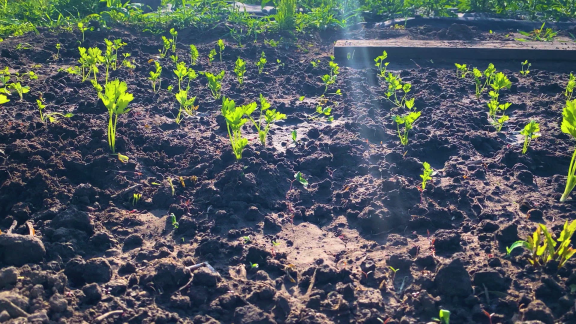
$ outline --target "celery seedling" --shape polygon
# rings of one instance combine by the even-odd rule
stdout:
[[[257,108],[257,104],[255,102],[241,106],[236,106],[235,102],[224,97],[222,105],[221,112],[226,121],[230,142],[234,153],[238,161],[242,158],[242,152],[244,147],[248,145],[248,140],[242,136],[242,127],[248,120],[242,116],[249,115]]]
[[[209,72],[201,72],[207,77],[208,81],[208,86],[211,91],[212,94],[215,99],[219,99],[221,96],[221,82],[224,77],[225,73],[223,69],[219,74],[215,75]]]
[[[563,119],[561,124],[561,128],[562,132],[572,135],[572,137],[576,138],[576,99],[574,100],[568,100],[565,107],[563,109]],[[560,197],[560,202],[564,202],[567,198],[576,185],[576,150],[572,156],[572,157],[568,173],[567,181],[565,190],[561,198]]]
[[[209,63],[211,64],[213,62],[214,58],[216,55],[217,54],[215,49],[212,49],[209,53],[208,57],[209,59]]]
[[[576,252],[576,249],[570,247],[571,243],[571,238],[576,230],[576,219],[569,224],[567,220],[557,240],[554,239],[544,224],[539,224],[535,232],[531,235],[529,235],[526,241],[521,240],[513,243],[510,247],[506,247],[508,256],[515,248],[522,247],[529,250],[531,254],[528,261],[535,266],[543,266],[549,261],[554,260],[558,261],[558,268],[562,267]]]
[[[432,319],[439,322],[442,324],[449,324],[450,316],[450,311],[442,309],[439,312],[439,318],[434,318]]]
[[[309,184],[308,182],[303,176],[301,172],[297,172],[294,177],[296,181],[297,181],[303,185],[305,189],[306,188],[307,188]]]
[[[473,74],[475,82],[476,88],[476,96],[478,100],[486,87],[492,80],[493,77],[496,70],[493,64],[491,63],[490,63],[487,69],[483,72],[482,72],[476,68],[473,69]],[[484,81],[482,81],[482,77],[484,77],[487,79]]]
[[[23,94],[28,93],[30,90],[29,86],[22,86],[20,82],[15,82],[17,83],[12,83],[8,85],[8,88],[11,88],[15,90],[18,94],[21,102],[23,99]]]
[[[281,120],[286,118],[286,115],[276,111],[275,109],[270,109],[271,105],[267,101],[265,97],[260,93],[260,115],[257,121],[253,119],[250,115],[246,115],[252,122],[257,129],[260,142],[264,147],[266,144],[266,138],[272,124],[276,121]]]
[[[566,86],[565,95],[567,99],[567,100],[571,100],[574,88],[576,87],[576,77],[572,74],[574,73],[570,73],[569,80]]]
[[[44,110],[46,106],[44,104],[41,100],[38,99],[36,100],[41,120],[44,124],[47,120],[52,123],[54,123],[58,120],[56,116],[64,117],[65,118],[69,118],[73,116],[73,114],[71,113],[62,114],[62,113],[55,112],[44,114],[43,111]]]
[[[82,22],[78,22],[77,26],[78,26],[79,31],[81,31],[82,35],[82,42],[86,41],[85,40],[85,31],[86,31],[90,28],[88,27],[84,27],[84,24]]]
[[[333,122],[334,118],[335,117],[331,116],[332,108],[330,107],[322,107],[321,105],[317,105],[315,112],[311,115],[308,118],[312,120],[325,116],[328,122]]]
[[[108,134],[108,143],[113,153],[115,153],[115,145],[117,124],[118,116],[129,112],[131,110],[127,108],[128,104],[134,99],[133,95],[127,92],[127,84],[118,80],[114,80],[106,84],[104,93],[98,93],[99,97],[107,108],[109,113]]]
[[[174,228],[174,229],[178,229],[179,227],[179,223],[178,223],[175,215],[173,214],[175,213],[171,213],[170,216],[171,223]]]
[[[246,71],[246,62],[239,57],[238,58],[235,64],[234,72],[236,73],[239,84],[241,85],[243,84],[244,76],[244,75]]]
[[[379,70],[380,74],[378,75],[381,77],[385,77],[386,73],[387,67],[389,64],[389,62],[384,62],[384,61],[387,57],[387,52],[383,50],[383,54],[375,58],[374,61],[376,62],[375,66],[377,66]]]
[[[198,106],[194,106],[194,104],[196,97],[188,98],[188,89],[185,90],[181,90],[177,95],[176,93],[176,99],[179,103],[180,104],[180,108],[177,116],[175,121],[178,125],[180,123],[182,119],[181,114],[183,109],[189,116],[193,115],[195,110],[197,110]]]
[[[337,75],[339,74],[339,68],[338,64],[334,62],[332,61],[333,60],[329,61],[330,72],[329,76],[328,74],[321,77],[321,78],[325,85],[325,89],[324,92],[325,94],[328,88],[328,87],[336,82]]]
[[[176,55],[171,55],[170,58],[172,61],[174,65],[178,64],[179,57]]]
[[[221,39],[218,40],[219,54],[220,58],[220,62],[222,62],[222,53],[225,48],[225,44],[223,40]]]
[[[173,28],[171,28],[170,31],[169,31],[172,37],[172,38],[171,44],[172,52],[176,53],[176,48],[177,38],[178,32]]]
[[[425,190],[426,184],[428,181],[432,180],[432,176],[434,172],[429,163],[425,162],[423,162],[423,174],[419,176],[422,178],[422,190]]]
[[[57,53],[55,54],[54,54],[53,58],[54,60],[58,60],[59,58],[59,53],[61,48],[61,44],[59,43],[56,44]]]
[[[195,45],[191,44],[190,47],[190,53],[191,61],[191,65],[196,65],[197,62],[199,58],[199,53]]]
[[[142,196],[142,194],[138,193],[134,193],[133,196],[132,201],[132,205],[135,206],[140,200]]]
[[[292,130],[291,135],[291,137],[294,143],[297,144],[297,130]]]
[[[530,72],[531,63],[528,62],[528,60],[525,60],[525,61],[521,63],[521,69],[520,74],[524,76],[527,76]]]
[[[469,70],[466,64],[461,64],[455,63],[456,68],[457,68],[456,72],[456,76],[464,79],[469,72]]]
[[[163,46],[163,47],[160,51],[159,49],[160,55],[160,57],[163,58],[167,55],[168,51],[172,48],[172,40],[167,38],[164,36],[162,36]]]
[[[402,145],[408,145],[408,136],[409,132],[412,128],[412,124],[421,116],[421,112],[417,112],[413,111],[404,116],[395,115],[391,118],[397,123],[397,133]],[[400,125],[404,125],[404,129],[400,129]]]
[[[10,81],[11,75],[11,74],[8,67],[4,67],[6,68],[2,70],[0,70],[0,82],[1,82],[3,87],[7,86],[8,82]]]
[[[256,64],[256,65],[258,68],[259,74],[262,74],[264,67],[267,62],[266,57],[264,52],[262,50],[261,56],[259,60]]]
[[[5,95],[1,94],[0,95],[0,105],[3,104],[4,104],[10,101]]]
[[[158,82],[158,89],[160,89],[161,81],[160,77],[162,69],[162,68],[158,62],[156,61],[155,60],[156,72],[150,71],[150,77],[148,78],[152,83],[154,93],[155,91],[156,93],[156,85]]]
[[[522,155],[526,153],[530,143],[532,139],[536,138],[540,136],[538,133],[540,130],[539,125],[536,121],[532,120],[524,127],[524,129],[519,133],[525,137],[522,151]]]

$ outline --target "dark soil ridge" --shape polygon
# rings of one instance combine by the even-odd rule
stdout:
[[[108,32],[87,33],[86,46],[103,46],[104,37],[123,38],[138,67],[132,72],[120,68],[111,76],[126,81],[135,97],[130,114],[119,120],[117,149],[131,159],[125,164],[110,154],[105,138],[106,112],[90,85],[57,69],[75,64],[79,34],[43,34],[5,40],[1,45],[0,65],[23,71],[33,69],[39,76],[22,102],[12,95],[0,112],[4,121],[0,127],[0,227],[5,233],[15,219],[18,224],[11,235],[1,234],[0,317],[12,324],[26,317],[29,322],[186,323],[372,323],[423,323],[436,316],[441,308],[450,310],[452,323],[489,323],[483,309],[493,314],[492,323],[511,323],[533,320],[567,323],[575,321],[574,294],[569,286],[576,283],[573,259],[563,268],[534,269],[520,254],[504,259],[506,246],[533,231],[539,221],[556,230],[574,215],[573,205],[558,203],[573,146],[570,138],[560,132],[563,87],[567,79],[566,66],[535,64],[527,77],[520,76],[518,62],[497,63],[496,68],[509,76],[514,86],[501,92],[501,100],[512,102],[510,123],[497,135],[487,120],[486,95],[477,102],[471,81],[457,78],[452,64],[391,59],[390,69],[412,83],[412,92],[422,116],[411,133],[409,146],[400,148],[391,115],[397,112],[386,99],[375,69],[343,67],[331,92],[341,88],[343,96],[328,96],[336,121],[308,120],[324,88],[319,77],[328,72],[328,57],[338,33],[300,37],[296,43],[277,47],[248,43],[243,49],[228,43],[221,64],[218,59],[209,66],[207,56],[218,34],[199,40],[192,31],[180,31],[178,55],[185,59],[189,43],[197,45],[201,55],[196,70],[227,71],[222,93],[240,103],[255,101],[260,93],[289,118],[272,129],[267,148],[260,146],[254,136],[241,161],[236,163],[228,142],[218,101],[213,101],[202,77],[190,83],[199,107],[197,116],[185,119],[179,127],[174,124],[175,99],[164,90],[155,96],[146,78],[162,41],[129,30],[119,29]],[[539,120],[543,136],[522,156],[518,132],[531,117]],[[76,116],[50,125],[40,123],[34,100],[42,92],[49,111],[72,112]],[[395,31],[372,30],[348,32],[357,39],[377,32],[389,37],[426,38],[422,29]],[[423,193],[418,190],[422,162],[427,160],[438,173]],[[238,55],[249,62],[245,85],[240,88],[231,73]],[[163,59],[163,88],[175,84],[170,59]],[[269,60],[261,77],[254,64],[263,50]],[[311,183],[308,189],[290,181],[299,170]],[[61,60],[50,61],[57,42],[62,43]],[[216,271],[204,267],[190,271],[186,267],[207,261]],[[25,42],[35,45],[30,50],[16,51],[15,45]],[[29,238],[26,222],[33,222],[37,238]],[[130,202],[135,191],[144,195],[136,207]],[[298,129],[299,145],[291,143],[290,131]],[[174,178],[175,196],[166,184],[168,177]],[[172,212],[180,225],[176,229],[167,217]],[[485,69],[486,62],[460,62]],[[428,38],[438,39],[438,30],[431,28]],[[495,37],[475,31],[475,37]],[[321,59],[316,69],[309,62]],[[394,277],[388,266],[399,269]]]

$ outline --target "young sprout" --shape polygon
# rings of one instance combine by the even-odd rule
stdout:
[[[159,50],[160,54],[160,57],[163,58],[167,55],[168,51],[172,48],[172,40],[171,40],[164,36],[162,36],[163,46],[163,48]]]
[[[291,135],[292,141],[295,143],[293,144],[297,144],[298,140],[297,142],[297,130],[292,130]]]
[[[308,118],[312,120],[319,119],[317,118],[326,117],[327,122],[332,122],[335,118],[331,115],[332,109],[331,107],[323,107],[319,104],[316,108],[315,113],[311,114]]]
[[[248,120],[242,116],[249,115],[257,108],[257,104],[255,102],[241,106],[236,106],[235,102],[224,97],[222,105],[221,112],[226,121],[229,137],[233,152],[239,161],[242,157],[243,148],[248,145],[248,140],[242,136],[242,127]]]
[[[571,100],[572,98],[573,91],[576,86],[576,77],[572,74],[574,73],[570,73],[569,80],[567,83],[565,92],[565,96],[567,100]]]
[[[178,223],[175,215],[173,214],[175,213],[171,213],[170,215],[171,225],[175,228],[173,229],[178,229],[179,227],[179,223]]]
[[[464,79],[469,72],[469,70],[466,64],[461,64],[455,63],[456,68],[457,68],[456,72],[456,76]]]
[[[221,96],[221,82],[224,77],[225,73],[223,69],[219,74],[215,75],[209,72],[201,72],[207,77],[208,81],[208,88],[210,89],[214,99],[219,99]]]
[[[406,146],[408,143],[408,136],[409,132],[412,128],[413,123],[421,116],[421,112],[417,112],[413,111],[404,116],[395,115],[391,118],[397,123],[397,134],[400,140],[402,145]],[[400,129],[400,125],[404,125],[404,129]]]
[[[267,101],[265,97],[260,93],[260,115],[257,121],[253,119],[250,115],[246,115],[252,122],[257,129],[260,142],[264,147],[266,144],[266,138],[271,126],[274,122],[279,120],[286,119],[286,115],[276,111],[275,109],[270,109],[271,105]]]
[[[171,45],[172,52],[176,53],[176,44],[178,32],[173,28],[171,28],[169,32],[170,32],[171,36],[172,36]]]
[[[442,324],[449,324],[450,318],[450,311],[442,309],[439,312],[439,318],[434,318],[432,319],[439,322]]]
[[[242,238],[244,242],[244,244],[247,244],[251,242],[251,237],[249,236],[243,236]]]
[[[429,163],[425,162],[423,162],[423,174],[419,176],[422,178],[422,190],[425,190],[426,185],[428,181],[432,180],[432,176],[434,172]]]
[[[125,155],[120,154],[122,153],[117,153],[118,160],[123,163],[128,163],[129,161],[129,157]]]
[[[241,85],[243,84],[244,76],[244,75],[246,71],[246,62],[239,57],[238,58],[235,64],[234,72],[236,73],[239,84]]]
[[[384,62],[387,58],[387,52],[383,50],[383,54],[379,56],[374,59],[375,62],[375,66],[377,66],[379,71],[379,76],[381,77],[385,77],[386,73],[387,67],[389,64],[389,62]]]
[[[0,105],[3,104],[4,104],[10,101],[5,95],[1,94],[0,95]]]
[[[328,87],[336,82],[337,75],[339,74],[339,68],[338,64],[334,62],[332,61],[333,60],[329,61],[330,72],[329,76],[328,74],[321,77],[321,78],[325,85],[325,89],[324,92],[325,94],[328,88]]]
[[[208,57],[209,59],[209,63],[211,64],[213,62],[214,58],[216,55],[217,54],[215,49],[212,49],[209,53]]]
[[[134,193],[133,196],[132,201],[132,205],[135,206],[140,200],[142,196],[142,194],[138,193]]]
[[[536,121],[532,120],[524,127],[524,129],[519,133],[525,137],[522,151],[522,155],[526,153],[532,139],[536,138],[540,136],[538,133],[540,130],[539,125]]]
[[[53,58],[54,60],[58,60],[59,58],[59,53],[61,48],[61,44],[59,43],[56,44],[57,53],[55,54],[54,54]]]
[[[167,181],[171,189],[172,196],[176,195],[175,194],[175,188],[171,177],[167,177]]]
[[[176,99],[179,103],[180,104],[180,108],[177,116],[175,121],[178,125],[180,123],[182,119],[181,114],[183,109],[189,116],[193,116],[194,112],[198,109],[198,106],[194,106],[194,103],[196,99],[196,97],[188,98],[188,89],[185,90],[181,90],[177,95],[176,93]]]
[[[251,263],[250,261],[250,265],[251,269],[258,269],[259,267],[260,266],[256,263]]]
[[[23,99],[23,94],[28,93],[30,90],[29,86],[22,86],[20,82],[15,82],[17,83],[12,83],[8,85],[8,88],[11,88],[15,90],[18,94],[21,102]]]
[[[389,265],[389,269],[393,270],[392,271],[392,277],[391,282],[394,283],[395,276],[397,272],[400,269],[395,269],[394,267],[390,266]]]
[[[179,57],[176,55],[171,55],[170,58],[175,65],[178,64]]]
[[[525,60],[525,61],[521,63],[521,69],[520,74],[524,76],[527,76],[530,72],[531,63],[528,62],[528,60]]]
[[[86,31],[91,28],[87,27],[85,27],[83,23],[79,21],[77,25],[79,30],[81,31],[82,35],[82,42],[86,41],[85,40],[85,31]]]
[[[71,113],[62,114],[62,113],[55,112],[44,114],[43,111],[44,110],[46,106],[44,104],[42,100],[38,99],[36,100],[39,111],[40,117],[42,122],[45,123],[47,120],[52,123],[56,123],[58,119],[57,119],[56,115],[64,118],[69,118],[73,116],[73,114]]]
[[[303,188],[307,188],[309,184],[307,180],[303,177],[302,173],[299,170],[294,176],[295,180],[300,183],[305,187]]]
[[[191,65],[196,65],[197,62],[199,58],[199,53],[195,45],[191,44],[190,47],[190,53],[191,61]]]
[[[7,85],[10,80],[11,76],[11,74],[8,67],[6,67],[2,70],[0,70],[0,80],[2,87],[8,86]]]
[[[561,125],[561,131],[568,134],[572,135],[572,137],[576,138],[576,99],[572,100],[568,100],[565,107],[563,109],[563,119]],[[560,202],[564,202],[568,197],[570,193],[576,185],[576,150],[572,156],[571,162],[569,168],[566,186],[565,190],[561,198],[560,197]]]
[[[388,85],[386,95],[389,101],[393,102],[397,107],[401,107],[405,106],[409,110],[413,108],[414,104],[414,98],[407,100],[407,95],[411,90],[411,84],[407,82],[403,83],[401,78],[389,72],[385,79]],[[404,94],[399,100],[397,94],[400,89]],[[394,96],[393,100],[389,98]]]
[[[108,134],[108,142],[111,150],[115,154],[115,149],[116,133],[118,117],[120,115],[128,113],[131,109],[127,109],[128,104],[134,99],[133,95],[127,92],[127,84],[118,80],[115,80],[106,84],[104,93],[98,93],[99,97],[107,108],[109,113]]]
[[[220,62],[222,62],[222,53],[225,48],[225,44],[223,40],[221,39],[219,39],[217,45],[218,43],[219,51]]]
[[[264,67],[267,62],[266,57],[264,52],[262,51],[259,61],[256,64],[256,65],[258,68],[259,74],[262,74]]]
[[[484,90],[487,86],[491,82],[496,70],[493,64],[491,63],[490,63],[487,69],[483,72],[482,72],[476,68],[473,69],[473,74],[475,82],[476,88],[476,95],[477,99],[479,99]],[[482,81],[482,79],[484,76],[486,80]]]

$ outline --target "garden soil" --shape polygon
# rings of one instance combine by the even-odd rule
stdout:
[[[454,62],[414,61],[390,56],[388,69],[413,85],[409,95],[421,115],[410,132],[408,146],[400,145],[392,115],[404,113],[385,97],[386,88],[375,67],[353,68],[341,62],[340,72],[325,96],[321,76],[327,73],[334,40],[349,38],[467,39],[512,41],[505,30],[487,34],[466,26],[384,29],[366,25],[343,32],[308,33],[299,37],[265,35],[281,43],[276,47],[247,37],[240,48],[221,26],[208,32],[180,30],[177,53],[181,60],[189,63],[188,46],[195,43],[201,55],[195,71],[226,71],[222,94],[242,105],[259,100],[260,93],[287,118],[272,126],[265,147],[259,143],[254,127],[243,128],[249,142],[240,161],[233,156],[224,119],[220,114],[221,100],[213,99],[202,74],[189,85],[199,109],[179,125],[173,122],[179,108],[168,86],[177,87],[170,58],[158,58],[162,38],[125,29],[86,32],[84,47],[104,46],[104,39],[121,38],[127,45],[119,53],[130,53],[136,69],[118,68],[110,76],[126,82],[134,99],[118,122],[117,151],[129,159],[124,162],[108,148],[106,132],[108,113],[91,84],[65,71],[76,64],[82,35],[78,32],[32,34],[2,41],[0,65],[13,73],[35,71],[39,80],[22,79],[31,89],[21,102],[16,94],[0,110],[0,323],[428,323],[443,309],[451,310],[451,323],[575,323],[576,262],[572,259],[562,268],[552,261],[546,267],[533,267],[520,250],[506,257],[506,247],[532,233],[541,222],[558,235],[565,221],[576,218],[574,200],[559,203],[575,141],[560,131],[565,85],[574,64],[533,62],[528,76],[519,75],[522,60],[492,62],[512,80],[512,87],[500,91],[500,100],[512,103],[507,124],[498,134],[488,119],[487,94],[476,100],[473,79],[457,77]],[[539,121],[542,136],[532,142],[526,154],[521,154],[523,139],[519,132],[530,119]],[[74,113],[73,117],[46,124],[40,121],[36,100],[42,96],[48,112]],[[156,60],[162,63],[162,90],[155,94],[148,78]],[[248,62],[244,85],[239,85],[233,74],[234,63],[239,56]],[[209,63],[206,56],[220,37],[227,41],[222,56]],[[435,171],[432,181],[421,191],[422,162],[428,162]],[[324,116],[312,117],[318,104],[332,108],[332,123]],[[263,51],[268,62],[260,75],[255,64]],[[485,69],[490,62],[458,62]],[[294,178],[299,171],[308,182],[307,187]],[[57,43],[63,46],[55,58]]]

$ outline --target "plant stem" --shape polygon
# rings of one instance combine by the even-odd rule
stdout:
[[[576,177],[575,173],[576,161],[576,149],[571,160],[567,181],[565,190],[563,194],[560,199],[560,202],[564,202],[566,200],[570,193],[576,185]]]

